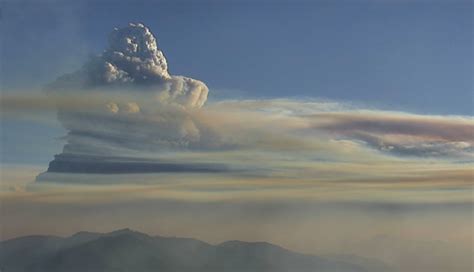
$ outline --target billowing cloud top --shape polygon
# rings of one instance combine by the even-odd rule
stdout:
[[[50,85],[50,89],[59,90],[95,89],[108,87],[135,88],[140,88],[152,94],[157,102],[164,103],[176,103],[189,108],[200,108],[207,101],[208,89],[204,82],[181,76],[174,76],[169,74],[166,58],[158,47],[156,39],[147,27],[142,24],[136,24],[130,23],[127,27],[115,28],[109,36],[109,47],[100,55],[92,58],[80,71],[60,77],[57,81]]]
[[[158,48],[156,40],[148,28],[141,24],[135,24],[131,23],[129,26],[121,29],[115,28],[109,38],[109,48],[103,53],[103,62],[105,73],[100,75],[105,75],[106,77],[101,79],[108,83],[117,81],[152,82],[158,80],[170,79],[166,60],[162,52]]]

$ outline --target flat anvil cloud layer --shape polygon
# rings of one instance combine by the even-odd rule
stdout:
[[[228,117],[239,115],[248,120],[244,126],[232,132],[233,137],[246,130],[260,131],[261,136],[266,135],[264,143],[260,142],[260,148],[280,143],[286,143],[285,149],[295,151],[303,149],[312,152],[319,153],[324,149],[329,150],[333,154],[344,154],[339,152],[343,150],[351,150],[350,146],[355,147],[352,151],[355,156],[362,156],[361,150],[372,150],[383,154],[417,158],[433,158],[449,160],[460,160],[469,161],[473,159],[474,143],[474,120],[467,116],[446,116],[422,115],[398,112],[365,109],[346,104],[333,102],[304,101],[280,99],[266,100],[222,101],[208,106],[205,112],[231,112],[226,114],[208,114],[206,119],[210,126],[219,126],[220,131],[237,127],[235,123],[231,125],[227,124],[233,119]],[[314,143],[320,143],[316,150]],[[339,146],[335,148],[329,148],[334,144]],[[284,138],[291,134],[293,138]]]
[[[471,157],[474,150],[474,125],[471,118],[446,118],[410,115],[406,114],[390,115],[373,112],[353,112],[351,113],[324,113],[312,116],[315,120],[319,120],[319,124],[315,121],[315,128],[325,130],[341,136],[360,140],[369,145],[381,150],[389,151],[393,153],[404,155],[425,156],[432,156],[436,157],[445,156]]]

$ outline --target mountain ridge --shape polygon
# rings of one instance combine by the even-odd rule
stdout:
[[[14,238],[0,242],[0,272],[74,272],[78,271],[99,272],[133,271],[138,272],[158,271],[181,272],[203,272],[222,271],[243,272],[270,271],[307,272],[311,271],[332,272],[372,272],[389,271],[387,267],[376,261],[372,262],[365,259],[323,257],[319,256],[299,253],[267,242],[247,242],[232,240],[214,245],[191,238],[153,236],[129,229],[122,229],[111,232],[103,233],[81,231],[67,237],[40,235],[33,235]]]

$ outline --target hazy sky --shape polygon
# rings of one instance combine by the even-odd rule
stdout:
[[[352,253],[384,260],[404,272],[419,266],[428,271],[470,271],[472,251],[473,149],[473,3],[469,1],[241,1],[6,1],[2,3],[1,44],[2,123],[1,128],[1,239],[38,232],[65,235],[81,230],[108,231],[126,226],[154,234],[190,236],[214,242],[232,239],[271,241],[293,249],[314,253]],[[131,174],[43,173],[54,155],[62,153],[53,162],[81,162],[79,169],[106,160],[99,168],[154,162],[165,172]],[[166,70],[157,50],[135,53],[128,34],[152,35],[139,24],[118,31],[108,46],[107,36],[114,28],[127,26],[129,22],[143,22],[155,36],[169,66]],[[160,65],[127,57],[129,53],[149,61],[152,54]],[[132,80],[142,80],[154,88],[144,90]],[[101,57],[89,57],[104,52]]]

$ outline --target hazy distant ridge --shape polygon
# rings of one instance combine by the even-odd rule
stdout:
[[[85,272],[103,272],[132,271],[137,272],[160,271],[193,271],[197,272],[214,271],[281,271],[296,272],[311,271],[344,272],[383,271],[387,269],[381,263],[352,256],[345,261],[340,258],[325,258],[293,252],[272,244],[261,242],[228,241],[217,245],[213,245],[197,240],[188,238],[154,237],[127,229],[104,234],[87,232],[80,232],[66,238],[51,236],[27,236],[0,242],[0,268],[2,272],[18,272],[22,271],[45,272]]]

